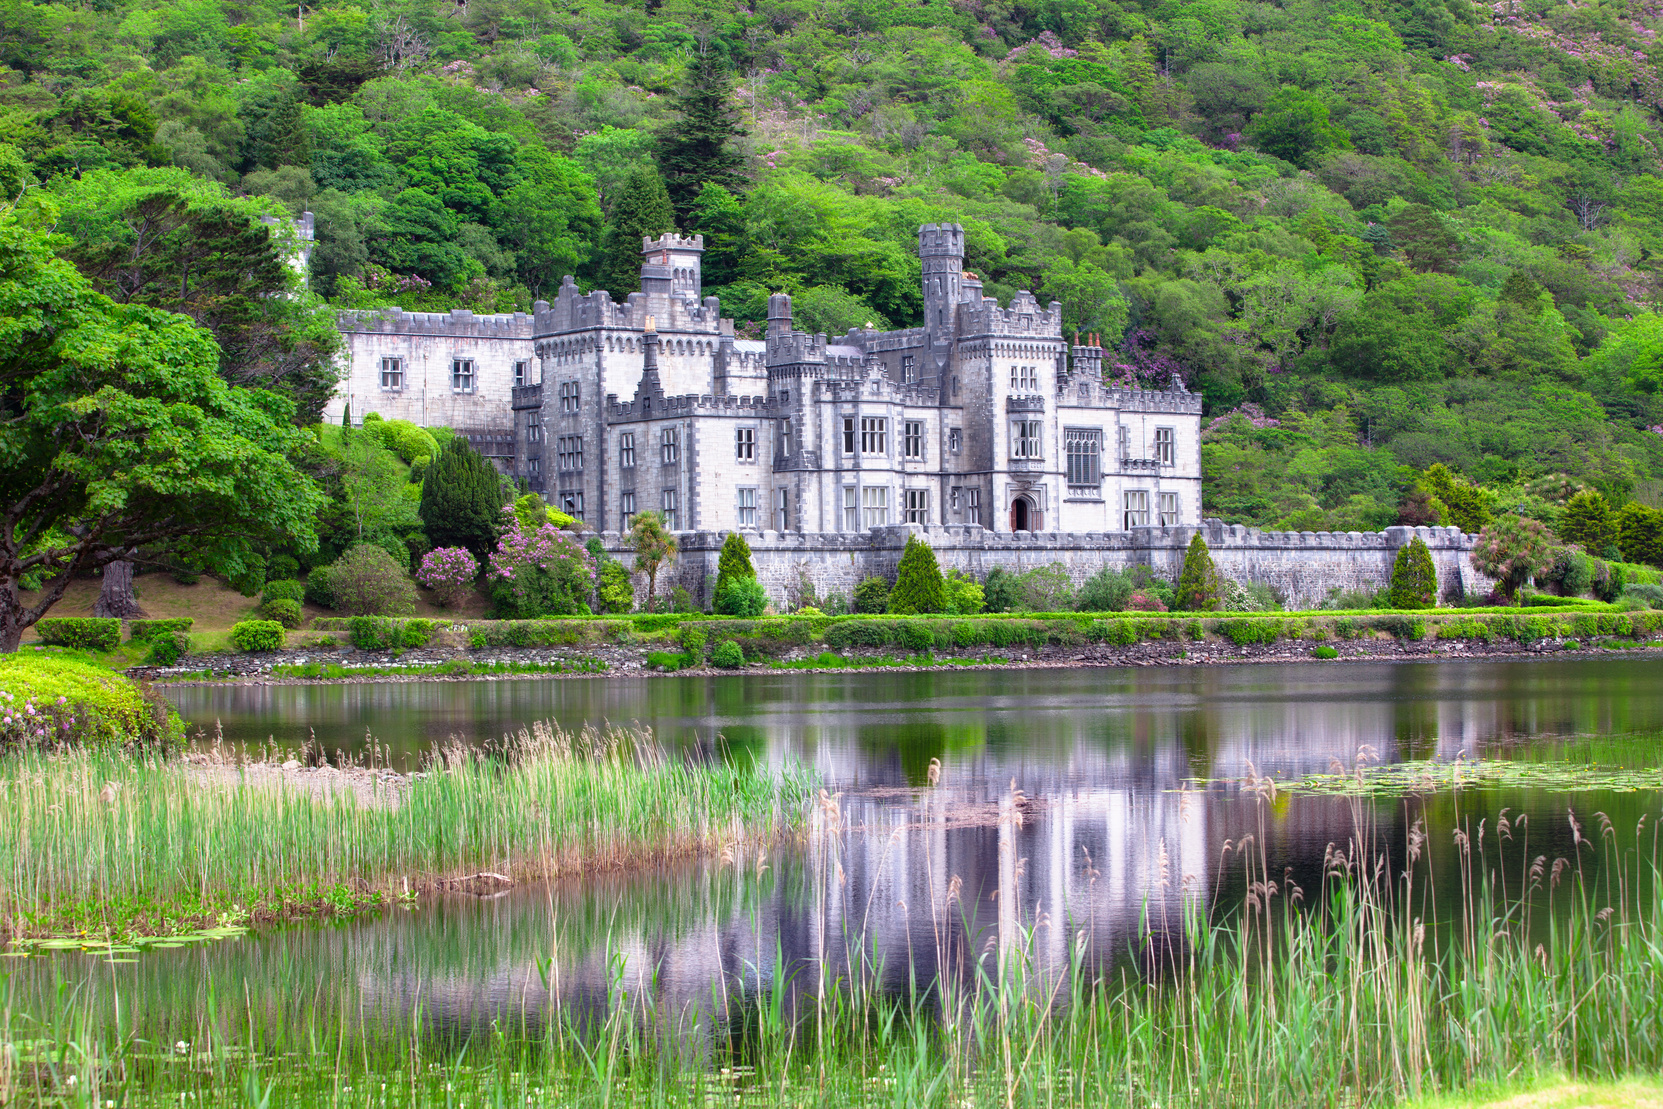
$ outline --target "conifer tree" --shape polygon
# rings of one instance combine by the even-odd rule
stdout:
[[[945,584],[931,545],[910,535],[898,567],[897,581],[888,598],[888,609],[891,614],[905,615],[944,612],[946,607]]]
[[[674,229],[675,215],[663,179],[655,168],[641,165],[632,171],[616,201],[606,230],[603,267],[600,276],[600,287],[609,291],[614,299],[620,301],[629,293],[639,291],[643,238],[655,237]]]
[[[1389,596],[1392,607],[1400,609],[1418,609],[1431,607],[1435,604],[1437,588],[1436,571],[1426,544],[1417,536],[1408,544],[1398,550],[1394,563]]]
[[[756,579],[756,574],[752,560],[752,552],[745,537],[738,531],[728,533],[719,556],[717,581],[714,589],[718,596],[730,581],[743,578]]]
[[[1208,547],[1198,532],[1192,539],[1188,547],[1178,583],[1174,607],[1181,610],[1198,611],[1212,611],[1218,609],[1222,584]]]
[[[1616,543],[1618,535],[1617,523],[1604,496],[1595,491],[1584,490],[1571,497],[1567,503],[1558,529],[1560,536],[1568,542],[1579,544],[1588,552],[1603,557],[1607,549]]]
[[[682,118],[662,135],[658,160],[676,217],[683,226],[689,226],[691,212],[706,183],[718,185],[732,193],[742,192],[745,184],[739,154],[732,149],[732,142],[745,134],[730,100],[732,89],[731,78],[724,62],[708,49],[696,57],[688,73],[688,83],[675,104]]]
[[[424,474],[418,512],[430,543],[435,547],[464,547],[481,560],[488,556],[495,543],[506,498],[500,477],[494,467],[460,435],[452,438]]]

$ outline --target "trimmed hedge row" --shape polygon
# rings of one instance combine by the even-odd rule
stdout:
[[[131,641],[152,641],[167,635],[188,634],[194,625],[193,618],[184,617],[164,619],[135,619],[129,623],[129,636]]]
[[[118,618],[71,617],[40,619],[34,626],[36,633],[44,643],[78,649],[108,652],[118,649],[121,639],[121,622]]]

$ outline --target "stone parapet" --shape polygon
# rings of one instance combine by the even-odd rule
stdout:
[[[340,312],[337,325],[343,333],[374,333],[447,336],[478,338],[529,339],[532,334],[532,317],[524,313],[478,315],[466,309],[454,309],[447,313],[408,312],[398,307],[378,310],[357,310]]]

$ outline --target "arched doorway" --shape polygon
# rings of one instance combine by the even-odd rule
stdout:
[[[1011,509],[1011,526],[1013,531],[1030,531],[1034,530],[1036,514],[1032,503],[1027,496],[1018,496],[1013,501]]]

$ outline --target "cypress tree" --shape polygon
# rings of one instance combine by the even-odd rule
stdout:
[[[756,579],[756,574],[752,560],[752,553],[747,541],[741,533],[736,531],[728,533],[719,556],[717,580],[714,593],[719,597],[727,583],[739,579]]]
[[[943,612],[946,607],[945,584],[931,545],[910,535],[898,567],[897,581],[888,597],[888,611],[893,614],[905,615]]]
[[[1417,609],[1433,607],[1436,599],[1437,576],[1427,545],[1417,536],[1410,543],[1399,549],[1395,558],[1389,595],[1392,607],[1402,609]]]
[[[674,229],[675,215],[663,179],[655,168],[641,165],[632,171],[619,195],[606,229],[603,267],[600,274],[600,285],[620,301],[631,292],[639,291],[643,238],[657,236]]]
[[[1599,492],[1584,490],[1574,496],[1567,502],[1558,532],[1568,542],[1579,544],[1587,551],[1603,557],[1607,549],[1616,543],[1618,536],[1618,526],[1606,499]]]
[[[693,207],[706,183],[718,185],[732,193],[742,192],[745,184],[740,156],[732,149],[731,143],[745,134],[739,123],[739,115],[730,102],[732,90],[731,78],[723,61],[707,50],[694,59],[686,85],[675,105],[682,118],[662,134],[658,159],[678,222],[687,227]]]
[[[494,467],[461,436],[454,436],[424,473],[418,513],[429,541],[435,547],[462,546],[482,560],[487,557],[495,544],[506,498],[500,477]]]
[[[1198,611],[1214,611],[1220,604],[1221,580],[1206,543],[1198,531],[1192,539],[1188,547],[1178,583],[1174,607],[1181,610]]]

